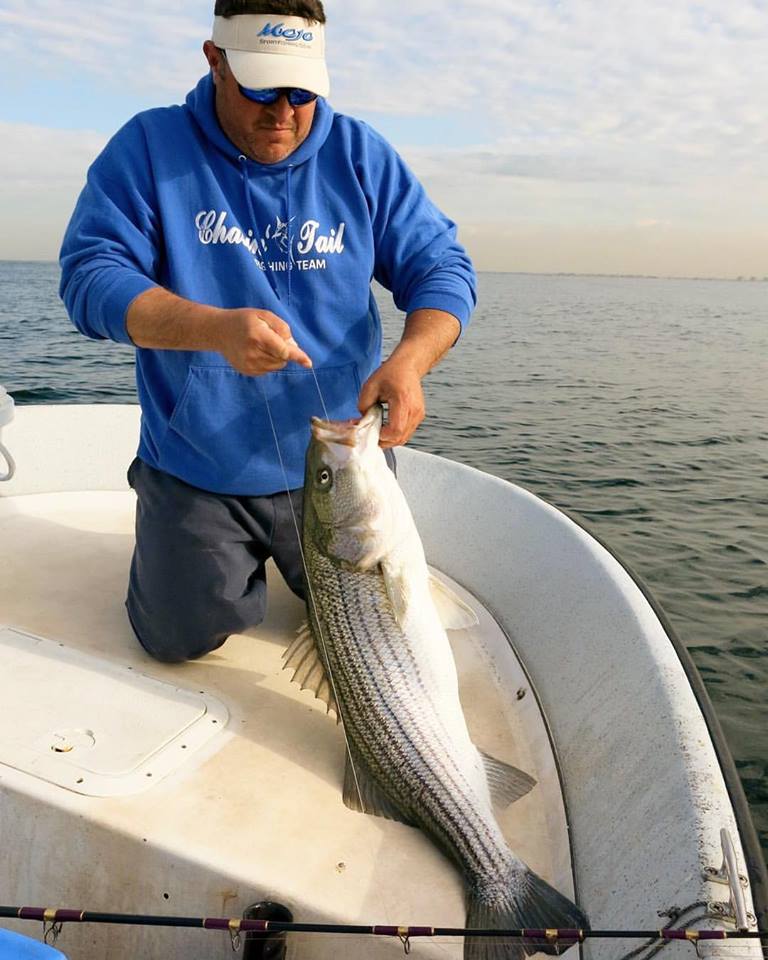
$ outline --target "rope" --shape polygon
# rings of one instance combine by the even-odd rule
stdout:
[[[670,939],[662,940],[659,944],[659,933],[639,947],[621,956],[617,960],[633,960],[651,947],[656,947],[643,956],[643,960],[650,960],[654,957],[670,943]],[[669,918],[673,923],[679,921],[681,917],[695,909],[708,906],[706,901],[696,901],[683,908],[673,907],[666,911],[658,911],[658,916]],[[708,918],[708,914],[704,913],[692,918],[688,923],[695,923]]]
[[[8,468],[7,472],[4,474],[0,474],[0,482],[8,481],[11,480],[14,475],[16,466],[13,457],[5,446],[0,441],[0,452],[6,461]]]

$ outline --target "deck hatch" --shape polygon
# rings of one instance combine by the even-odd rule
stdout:
[[[77,793],[94,796],[117,796],[139,792],[189,762],[195,750],[223,732],[229,715],[222,704],[205,693],[188,691],[143,675],[129,667],[119,665],[11,627],[0,628],[0,701],[5,719],[0,728],[0,763]]]

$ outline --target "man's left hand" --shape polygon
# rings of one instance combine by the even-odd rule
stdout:
[[[425,417],[425,407],[421,379],[418,370],[410,360],[393,355],[376,370],[362,387],[358,403],[359,408],[362,414],[377,402],[388,404],[388,420],[382,429],[380,436],[380,446],[385,448],[404,444],[408,441]]]
[[[425,417],[425,406],[421,380],[455,342],[461,330],[461,323],[454,315],[439,310],[422,308],[408,314],[402,338],[390,357],[373,373],[363,386],[357,403],[362,414],[377,402],[388,404],[388,421],[381,431],[380,446],[389,447],[405,444]]]

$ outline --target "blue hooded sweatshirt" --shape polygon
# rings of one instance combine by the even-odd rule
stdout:
[[[325,100],[318,99],[311,132],[293,153],[278,163],[263,164],[244,157],[222,131],[215,112],[213,81],[207,74],[181,105],[150,110],[134,117],[112,139],[93,164],[63,241],[61,295],[76,327],[88,337],[131,343],[124,322],[133,298],[157,284],[194,302],[225,308],[251,307],[270,310],[287,321],[300,347],[313,359],[314,373],[291,362],[282,370],[254,378],[235,371],[219,353],[136,348],[136,375],[142,418],[139,456],[150,465],[207,491],[243,495],[262,495],[301,486],[311,415],[343,418],[358,416],[357,401],[362,384],[381,363],[381,325],[370,285],[373,277],[392,292],[397,308],[408,313],[422,307],[448,311],[465,327],[475,302],[475,278],[469,258],[456,240],[456,226],[437,210],[397,153],[368,125],[334,112]],[[281,467],[270,420],[271,412],[286,473]]]

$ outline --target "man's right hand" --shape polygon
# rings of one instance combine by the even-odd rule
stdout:
[[[308,355],[301,349],[293,338],[289,325],[271,311],[246,308],[221,311],[216,319],[216,337],[220,344],[216,349],[227,359],[234,369],[244,374],[254,376],[281,369],[289,362],[293,361],[307,368],[311,368],[312,362]]]
[[[177,296],[160,287],[154,287],[138,295],[129,307],[126,318],[127,332],[136,346],[144,348],[213,351],[221,353],[237,372],[255,376],[280,369],[292,361],[311,369],[312,361],[293,339],[289,324],[268,310],[247,308],[223,309],[196,303]]]

